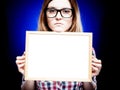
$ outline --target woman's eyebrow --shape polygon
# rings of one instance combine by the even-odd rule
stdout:
[[[48,7],[46,8],[56,8],[52,6]]]

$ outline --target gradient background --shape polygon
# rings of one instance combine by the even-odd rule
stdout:
[[[8,90],[5,88],[9,88],[11,90],[20,90],[21,80],[21,74],[18,72],[16,64],[15,65],[16,56],[22,55],[22,54],[25,49],[25,31],[28,30],[36,30],[37,28],[37,24],[40,11],[43,0],[5,0],[3,1],[5,2],[1,1],[2,8],[1,13],[1,39],[1,55],[1,70],[2,85],[4,89],[2,90]],[[114,9],[118,9],[117,8],[110,6],[114,4],[114,2],[110,2],[113,4],[109,4],[103,0],[78,0],[78,3],[81,11],[81,16],[84,32],[93,32],[93,47],[95,48],[96,52],[97,58],[102,60],[103,66],[99,76],[97,76],[98,84],[98,90],[105,90],[110,88],[111,89],[115,87],[113,82],[115,79],[115,71],[114,71],[117,58],[116,55],[115,51],[119,49],[117,49],[118,42],[116,42],[118,38],[116,37],[118,36],[112,37],[114,34],[114,23],[115,13]]]

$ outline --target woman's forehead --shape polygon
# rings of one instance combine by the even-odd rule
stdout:
[[[69,0],[52,0],[48,5],[48,7],[54,7],[58,9],[65,8],[71,8],[71,4],[70,4]]]

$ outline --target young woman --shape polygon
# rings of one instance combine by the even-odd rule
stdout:
[[[82,32],[82,27],[80,18],[80,14],[78,6],[76,0],[44,0],[44,2],[41,11],[39,19],[38,27],[38,31],[45,31],[62,32]],[[92,66],[92,82],[80,82],[56,81],[43,81],[37,80],[39,81],[27,80],[25,81],[24,79],[22,82],[21,89],[24,90],[95,90],[97,89],[97,85],[96,76],[99,75],[100,70],[101,72],[102,65],[101,60],[99,60],[96,58],[94,50],[93,49]],[[19,72],[23,74],[23,78],[24,76],[25,58],[25,51],[24,54],[21,56],[17,56],[16,59],[16,63],[18,67]]]

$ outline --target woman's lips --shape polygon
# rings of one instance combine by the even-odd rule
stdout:
[[[54,23],[57,24],[63,24],[59,22],[56,22],[58,23]]]
[[[64,24],[61,23],[55,23],[55,25],[60,26]]]

